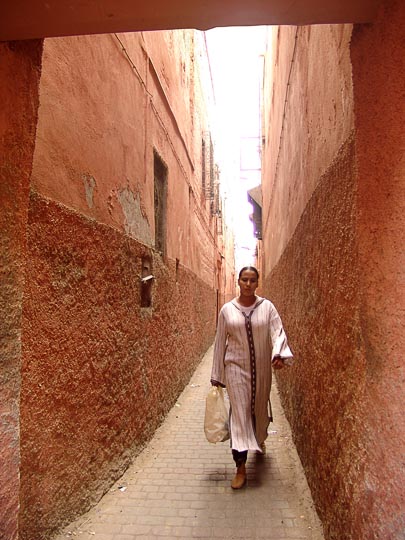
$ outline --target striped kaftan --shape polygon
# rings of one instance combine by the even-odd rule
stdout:
[[[260,445],[267,437],[267,430],[271,417],[270,394],[272,375],[271,361],[276,357],[281,357],[287,365],[292,362],[292,354],[277,310],[269,300],[257,296],[256,303],[248,307],[241,306],[235,299],[225,304],[220,311],[214,349],[214,355],[211,379],[227,387],[231,408],[230,422],[231,442],[232,449],[239,451],[251,450],[261,452]]]

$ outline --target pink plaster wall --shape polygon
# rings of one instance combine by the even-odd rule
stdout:
[[[381,7],[377,20],[373,24],[355,27],[353,34],[348,26],[299,28],[293,65],[295,28],[279,29],[279,42],[267,71],[278,75],[275,86],[265,86],[266,139],[271,125],[275,130],[274,137],[269,137],[264,148],[264,234],[262,259],[265,270],[264,292],[274,300],[284,320],[296,358],[296,367],[278,375],[279,388],[320,517],[328,540],[355,540],[362,539],[401,540],[405,529],[403,509],[405,472],[402,461],[405,444],[405,427],[402,416],[404,387],[403,335],[404,277],[403,245],[404,231],[404,102],[403,85],[404,63],[404,6],[399,2],[389,1]],[[284,111],[285,115],[283,137],[279,138]],[[290,86],[286,95],[286,86],[291,67]]]
[[[178,259],[200,277],[214,286],[212,271],[215,255],[215,223],[210,217],[208,203],[201,199],[201,135],[209,130],[206,106],[201,98],[201,83],[198,76],[199,58],[203,55],[202,44],[192,30],[119,35],[130,59],[123,53],[121,44],[114,35],[72,37],[45,41],[44,58],[45,68],[41,83],[41,101],[32,182],[33,190],[151,245],[154,241],[153,150],[157,150],[168,167],[168,217],[167,256]]]
[[[266,64],[264,101],[266,112],[263,125],[264,144],[262,170],[264,242],[267,254],[264,269],[266,276],[276,264],[296,228],[304,209],[322,176],[349,135],[353,127],[353,108],[349,44],[351,33],[351,25],[327,25],[308,27],[275,27],[270,32],[273,45],[272,57],[268,56]]]
[[[21,501],[20,524],[22,540],[43,540],[98,499],[121,473],[163,419],[214,336],[216,311],[225,297],[226,283],[218,277],[217,260],[233,251],[217,233],[217,225],[201,192],[201,137],[209,129],[206,104],[195,100],[201,93],[198,65],[204,52],[194,31],[181,31],[164,34],[111,35],[45,40],[37,138],[34,158],[28,228],[28,269],[24,291],[23,330],[24,335],[21,404]],[[154,248],[154,150],[167,166],[167,249],[163,258]],[[152,308],[142,308],[140,276],[144,256],[150,257],[152,281]],[[232,260],[227,260],[227,272],[231,272]]]
[[[137,237],[147,243],[151,241],[152,216],[150,203],[153,186],[146,189],[145,161],[146,144],[145,135],[147,96],[141,83],[123,54],[118,40],[112,35],[99,36],[86,36],[49,40],[44,42],[43,72],[40,89],[40,102],[37,143],[35,150],[32,180],[32,189],[89,217]],[[141,37],[134,33],[128,46],[128,52],[136,63],[141,78],[146,80],[147,60],[140,46]],[[126,209],[132,210],[132,219],[125,215]]]
[[[355,27],[352,39],[351,52],[355,104],[356,150],[358,182],[357,217],[360,275],[360,316],[362,336],[365,347],[364,397],[361,439],[366,453],[364,468],[364,485],[360,503],[354,510],[357,530],[361,530],[364,538],[399,540],[403,538],[405,529],[405,465],[404,460],[405,438],[404,404],[405,386],[405,340],[404,325],[405,303],[405,134],[405,43],[404,39],[405,17],[404,2],[391,0],[382,4],[375,24]]]
[[[22,295],[26,257],[26,231],[28,208],[29,181],[32,164],[38,103],[38,87],[41,67],[42,41],[0,43],[0,153],[1,157],[0,170],[0,261],[0,358],[0,464],[0,537],[9,540],[18,539],[18,530],[20,442],[19,399],[22,337],[21,333]]]

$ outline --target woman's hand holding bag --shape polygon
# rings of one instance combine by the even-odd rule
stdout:
[[[219,386],[212,386],[206,398],[206,403],[204,425],[204,429],[207,440],[211,443],[223,442],[230,438],[229,429],[229,416],[228,409],[225,403],[223,388]]]

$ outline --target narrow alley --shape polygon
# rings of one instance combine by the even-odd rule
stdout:
[[[0,540],[134,540],[138,538],[224,538],[294,540],[405,540],[405,355],[405,134],[405,2],[400,0],[204,1],[57,0],[2,0],[0,15]],[[221,308],[237,296],[241,268],[254,265],[254,291],[277,307],[295,364],[276,375],[280,404],[274,394],[275,422],[270,428],[266,456],[249,455],[247,486],[235,493],[230,485],[235,468],[228,443],[209,445],[203,431],[204,404],[210,381],[211,347],[222,319]],[[254,331],[265,328],[264,347],[286,344],[281,334],[246,315],[250,359],[258,346]],[[254,393],[260,382],[267,405],[269,378],[258,376],[252,361],[251,413],[257,405]]]
[[[150,442],[121,478],[92,510],[67,527],[56,539],[76,538],[80,540],[128,540],[166,538],[225,538],[281,540],[322,540],[323,536],[299,459],[291,439],[291,432],[281,407],[275,384],[272,391],[272,405],[276,422],[270,425],[266,456],[250,455],[248,462],[248,485],[236,493],[229,485],[235,470],[228,442],[212,445],[206,441],[203,429],[205,396],[208,391],[212,357],[211,347],[163,424]]]

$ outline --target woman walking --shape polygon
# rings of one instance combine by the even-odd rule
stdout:
[[[292,354],[279,316],[275,307],[269,300],[256,296],[255,292],[258,286],[259,274],[255,267],[247,266],[240,271],[238,282],[240,289],[240,296],[225,304],[220,311],[216,336],[211,381],[212,385],[226,387],[231,404],[230,427],[232,453],[237,469],[231,484],[232,489],[240,489],[246,483],[246,473],[245,464],[249,450],[264,453],[268,426],[271,419],[270,392],[272,376],[271,368],[280,369],[292,363]]]

